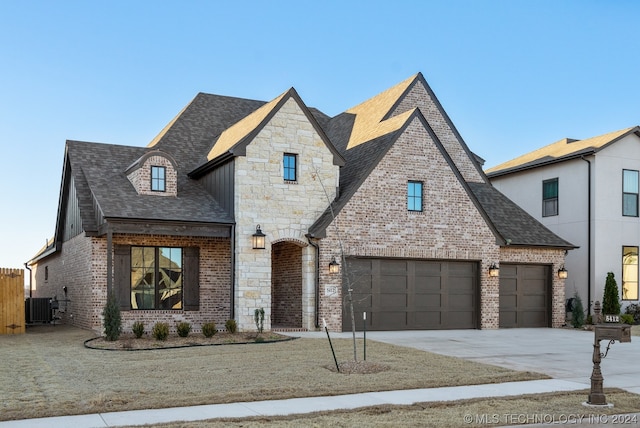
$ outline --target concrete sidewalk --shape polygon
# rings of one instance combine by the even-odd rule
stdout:
[[[332,396],[234,403],[160,409],[117,412],[0,422],[0,428],[69,428],[112,427],[184,421],[193,421],[220,418],[236,418],[256,416],[273,416],[358,408],[385,404],[408,405],[418,402],[451,401],[482,397],[501,397],[525,394],[580,390],[585,388],[583,384],[553,379],[480,385],[378,392]]]
[[[386,404],[410,405],[417,402],[452,401],[473,398],[495,397],[590,389],[594,333],[567,329],[504,329],[498,330],[414,331],[392,332],[367,332],[367,339],[458,357],[517,370],[525,370],[547,374],[554,379],[481,385],[395,391],[387,391],[335,396],[249,402],[107,413],[0,422],[0,428],[23,428],[110,427],[234,417],[272,416],[358,408]],[[605,387],[617,387],[640,395],[640,366],[634,363],[634,356],[640,355],[640,336],[630,343],[614,343],[601,365]],[[290,336],[325,338],[325,332],[294,332]],[[331,337],[351,337],[351,333],[331,333]],[[585,426],[595,427],[612,425],[592,423]],[[606,350],[607,342],[602,341],[602,353]],[[580,426],[573,421],[565,426]],[[640,415],[635,415],[635,420],[640,421]],[[356,333],[361,339],[364,333]],[[585,414],[590,413],[585,407]]]

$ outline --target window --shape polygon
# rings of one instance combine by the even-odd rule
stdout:
[[[144,247],[132,246],[131,251],[131,308],[136,309],[182,309],[182,287],[183,269],[182,248],[168,247]]]
[[[409,181],[407,189],[407,209],[410,211],[422,211],[422,193],[423,183],[416,181]]]
[[[166,168],[159,166],[151,166],[151,191],[165,192],[166,187],[165,184],[166,184],[165,180]]]
[[[285,181],[296,181],[297,177],[297,155],[293,154],[285,153],[283,159],[283,177]]]
[[[622,267],[622,300],[638,300],[638,276],[639,272],[638,267],[638,246],[623,246]]]
[[[629,216],[638,217],[638,171],[630,170],[623,170],[623,197],[622,204],[623,216]]]
[[[543,181],[543,217],[552,216],[558,216],[558,180],[556,177],[555,179],[547,180]]]

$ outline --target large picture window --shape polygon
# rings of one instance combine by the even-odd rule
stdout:
[[[182,248],[168,247],[148,247],[132,246],[131,251],[131,309],[182,309],[183,281],[183,265]]]
[[[409,181],[407,189],[407,209],[410,211],[417,211],[419,212],[423,210],[422,199],[423,201],[423,183],[418,181]]]
[[[622,269],[622,300],[638,300],[638,277],[639,273],[638,264],[638,246],[623,246]]]
[[[558,208],[558,180],[556,177],[555,179],[547,180],[543,181],[543,217],[552,216],[557,216],[559,211]]]
[[[638,191],[639,175],[638,171],[630,170],[623,170],[623,202],[622,204],[623,216],[631,216],[638,217]]]

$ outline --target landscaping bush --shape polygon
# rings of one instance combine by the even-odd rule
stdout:
[[[622,323],[629,324],[634,324],[634,319],[633,315],[624,313],[620,316],[620,320]]]
[[[132,325],[132,330],[136,338],[141,338],[144,333],[144,323],[139,321],[137,321]]]
[[[625,310],[625,314],[629,314],[632,315],[633,319],[633,324],[639,324],[640,322],[640,305],[634,303],[627,306]]]
[[[572,312],[571,323],[574,328],[580,328],[584,325],[585,321],[585,314],[582,302],[580,297],[576,292],[574,295],[574,299],[572,308]]]
[[[177,332],[180,337],[187,337],[191,330],[191,326],[190,323],[186,322],[179,322],[177,325]]]
[[[109,341],[114,341],[118,339],[122,331],[122,326],[121,313],[117,302],[113,293],[109,293],[106,304],[102,313],[103,317],[105,337]]]
[[[157,340],[164,341],[168,338],[169,332],[169,327],[167,323],[159,322],[158,322],[153,326],[152,333],[153,337]]]
[[[259,308],[261,309],[255,309],[254,314],[254,319],[256,326],[258,334],[261,334],[263,331],[265,312],[263,308]]]
[[[202,325],[202,332],[205,337],[209,338],[216,334],[217,333],[216,324],[213,322],[209,322]]]
[[[226,331],[232,334],[235,334],[237,330],[237,324],[235,320],[234,319],[230,319],[226,321],[225,325]]]
[[[619,299],[619,292],[617,284],[613,272],[608,272],[605,285],[603,300],[602,305],[602,315],[619,315],[621,307]]]

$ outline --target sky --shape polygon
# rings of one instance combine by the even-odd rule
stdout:
[[[629,0],[583,0],[489,1],[453,0],[193,1],[149,0],[69,1],[0,0],[0,141],[2,165],[0,169],[0,268],[22,268],[54,234],[66,139],[144,147],[199,92],[269,101],[293,86],[307,105],[334,116],[421,71],[470,149],[486,160],[485,169],[563,138],[583,139],[640,124],[640,37],[637,24],[640,2]]]

